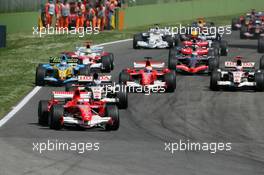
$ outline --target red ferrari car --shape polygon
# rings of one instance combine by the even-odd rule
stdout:
[[[89,128],[98,127],[103,128],[106,130],[118,130],[119,126],[119,114],[118,107],[113,104],[109,105],[102,101],[92,101],[90,97],[91,94],[88,92],[81,92],[78,88],[74,92],[54,91],[52,99],[48,100],[40,100],[38,108],[38,121],[40,125],[49,125],[50,128],[58,130],[63,128],[65,126],[77,126],[83,128]]]
[[[134,62],[134,67],[125,69],[120,73],[119,78],[119,82],[125,85],[128,89],[133,91],[134,92],[140,92],[142,91],[137,91],[137,89],[141,89],[144,93],[144,91],[161,92],[167,91],[168,92],[173,92],[176,88],[176,77],[175,72],[168,69],[169,68],[164,68],[165,64],[166,63],[155,61],[151,61],[149,57],[148,57],[146,61],[142,61]]]

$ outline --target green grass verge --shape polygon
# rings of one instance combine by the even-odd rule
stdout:
[[[0,25],[6,25],[8,33],[18,33],[31,32],[32,28],[32,27],[37,26],[38,22],[38,17],[39,13],[37,12],[25,12],[21,13],[0,13]]]
[[[18,101],[34,87],[35,69],[38,63],[43,63],[47,62],[49,57],[58,55],[61,51],[70,50],[74,49],[75,44],[79,44],[87,40],[93,40],[95,44],[100,43],[107,42],[129,38],[131,38],[135,33],[148,30],[147,29],[152,26],[150,25],[125,30],[121,32],[115,31],[108,31],[101,33],[98,35],[86,35],[83,39],[76,36],[67,36],[63,35],[49,36],[41,38],[31,35],[33,34],[28,32],[24,33],[9,33],[7,37],[7,47],[0,49],[0,71],[1,69],[0,78],[0,107],[0,118],[4,116]],[[208,20],[213,21],[217,24],[221,25],[225,24],[229,24],[231,19],[234,16],[228,16],[224,17],[209,18]],[[172,26],[175,24],[173,22],[159,25],[163,26]],[[187,24],[192,21],[185,21],[181,24]]]

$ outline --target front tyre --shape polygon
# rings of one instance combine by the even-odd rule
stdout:
[[[39,100],[38,109],[38,124],[41,125],[47,125],[48,123],[48,114],[49,116],[48,107],[48,101],[46,100],[41,100],[40,102]]]
[[[119,109],[127,109],[128,105],[128,96],[127,92],[125,92],[119,91],[118,93],[117,91],[116,97],[118,100],[118,105]]]
[[[255,76],[256,86],[256,91],[263,91],[264,89],[264,73],[262,72],[256,72]]]
[[[164,75],[164,80],[166,84],[167,88],[166,86],[166,91],[169,92],[174,92],[176,88],[176,77],[175,72],[170,72]]]
[[[35,81],[36,86],[45,86],[45,79],[46,73],[46,69],[40,66],[36,68],[36,72]]]
[[[218,85],[218,81],[222,80],[221,79],[221,73],[217,71],[213,71],[211,75],[210,82],[210,89],[214,91],[218,91],[220,89]]]
[[[119,111],[117,106],[115,105],[107,105],[106,108],[106,115],[107,117],[111,117],[112,121],[111,123],[106,124],[105,129],[108,131],[112,130],[115,131],[119,129],[120,122],[119,115]]]
[[[63,125],[63,121],[64,109],[62,105],[54,105],[51,107],[51,111],[49,117],[49,125],[51,129],[59,130],[62,129]]]

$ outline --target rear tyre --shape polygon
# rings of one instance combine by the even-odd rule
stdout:
[[[102,58],[102,63],[104,70],[104,72],[109,73],[110,73],[112,69],[112,65],[110,56],[109,55],[107,56],[102,56],[101,60]]]
[[[220,44],[221,52],[221,56],[227,56],[228,52],[228,50],[227,47],[228,49],[228,45],[227,41],[223,40],[221,40]]]
[[[59,130],[62,129],[63,125],[63,119],[64,109],[62,105],[54,105],[51,107],[51,111],[49,117],[49,125],[51,129]]]
[[[238,23],[238,19],[234,18],[233,20],[232,18],[231,27],[232,30],[237,30],[236,24]]]
[[[109,55],[111,63],[111,70],[114,70],[114,54],[113,53],[109,53]]]
[[[213,71],[211,75],[210,82],[210,89],[214,91],[218,91],[220,89],[217,83],[217,82],[221,80],[221,73],[217,71]]]
[[[243,25],[242,26],[240,30],[240,39],[246,39],[246,36],[244,35],[247,31],[247,27]]]
[[[164,80],[167,86],[166,92],[167,91],[168,92],[174,92],[176,88],[176,77],[175,72],[170,72],[164,75]]]
[[[262,72],[257,72],[255,75],[256,87],[256,91],[263,91],[264,89],[264,73]]]
[[[264,54],[260,59],[260,70],[264,70]]]
[[[164,37],[164,40],[168,43],[168,47],[171,48],[175,47],[174,46],[174,40],[172,36],[167,35],[167,36]]]
[[[258,40],[258,49],[257,49],[259,53],[264,53],[264,37],[260,37]]]
[[[79,69],[79,75],[86,75],[86,76],[90,75],[90,69],[89,65],[85,65],[85,67]]]
[[[41,100],[40,102],[39,100],[38,109],[38,124],[41,125],[47,125],[48,123],[48,101],[46,100]]]
[[[175,47],[179,46],[181,42],[180,37],[179,35],[175,35],[174,41],[174,45]]]
[[[65,86],[65,91],[68,92],[75,91],[76,87],[74,87],[72,83],[67,83]]]
[[[46,74],[46,69],[40,66],[36,68],[35,82],[36,86],[45,86],[45,79],[44,81]]]
[[[137,44],[138,41],[143,41],[143,38],[141,33],[139,34],[135,34],[133,37],[133,48],[135,49],[139,49],[140,48]]]
[[[111,117],[112,121],[112,123],[110,124],[106,124],[105,129],[108,131],[112,130],[115,131],[119,129],[120,122],[119,115],[118,107],[115,105],[107,105],[106,108],[106,115],[107,117]]]

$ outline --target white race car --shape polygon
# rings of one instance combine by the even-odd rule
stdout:
[[[172,48],[174,45],[174,38],[170,32],[168,30],[164,29],[159,29],[158,27],[154,29],[151,29],[147,32],[143,33],[135,34],[133,38],[133,47],[134,49],[145,48],[152,48],[150,49],[157,48]]]
[[[259,91],[263,91],[264,89],[264,73],[260,70],[255,70],[255,63],[253,62],[243,62],[239,59],[235,62],[229,61],[225,62],[225,66],[226,70],[223,70],[219,69],[215,71],[211,74],[210,87],[211,90],[217,91],[221,89],[227,88],[232,89],[249,89]]]
[[[95,70],[103,72],[107,72],[107,73],[111,72],[114,68],[114,57],[113,53],[105,52],[103,47],[94,46],[88,47],[90,48],[84,47],[76,47],[76,51],[74,52],[63,52],[63,54],[64,54],[71,58],[76,58],[80,61],[77,62],[80,64],[89,65],[90,70]]]

